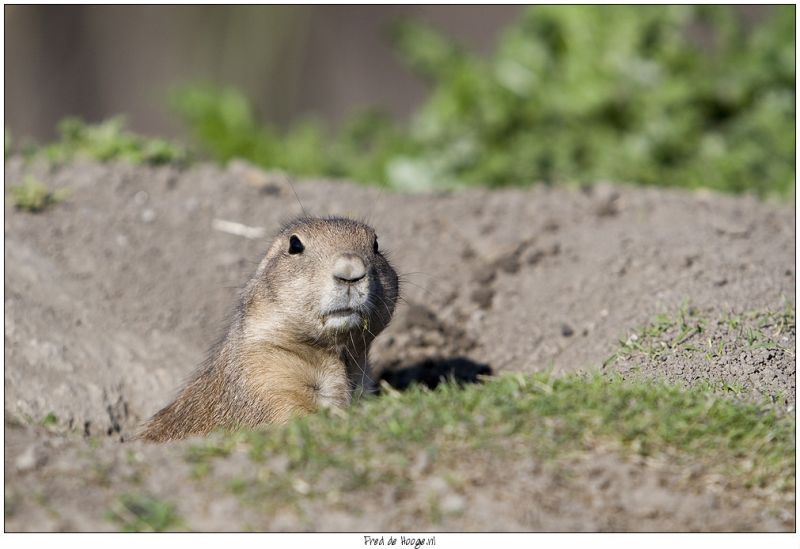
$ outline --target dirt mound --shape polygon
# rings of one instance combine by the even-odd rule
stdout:
[[[683,307],[692,306],[710,323],[755,311],[772,318],[791,308],[791,325],[771,340],[777,325],[752,324],[775,346],[756,347],[745,333],[712,335],[709,348],[723,346],[729,362],[716,361],[709,376],[699,358],[689,362],[679,351],[638,357],[636,367],[655,369],[674,380],[710,379],[776,398],[778,404],[793,406],[795,389],[794,270],[794,209],[753,199],[655,189],[603,186],[583,190],[545,187],[498,191],[477,190],[433,195],[404,195],[340,182],[299,181],[294,184],[300,204],[286,178],[236,163],[225,169],[203,164],[185,170],[116,164],[77,163],[54,169],[13,158],[5,163],[6,190],[30,173],[53,189],[70,188],[70,198],[37,215],[18,211],[5,200],[5,361],[6,463],[38,464],[28,430],[8,429],[8,421],[26,426],[46,419],[61,434],[111,435],[114,440],[129,438],[139,423],[160,408],[200,362],[221,331],[238,289],[255,268],[270,235],[286,220],[303,212],[354,216],[372,223],[402,278],[403,301],[390,328],[376,342],[372,357],[387,379],[406,380],[450,360],[467,375],[551,369],[557,373],[601,367],[628,339],[660,314],[675,315]],[[43,523],[13,518],[16,529],[50,528]],[[610,366],[628,372],[632,367],[630,353]],[[149,447],[147,452],[164,461],[167,455]],[[120,452],[105,444],[101,450],[114,456]],[[667,332],[674,343],[681,330]],[[77,453],[80,441],[67,443]]]

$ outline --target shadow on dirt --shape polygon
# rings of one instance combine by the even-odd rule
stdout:
[[[459,385],[467,383],[480,383],[482,376],[490,376],[493,372],[489,365],[477,362],[465,357],[456,357],[452,358],[429,358],[407,367],[383,371],[379,380],[385,381],[396,390],[405,390],[414,384],[422,384],[432,389],[449,379],[456,381]]]

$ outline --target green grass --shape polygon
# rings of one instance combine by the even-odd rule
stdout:
[[[53,162],[64,162],[79,158],[87,158],[99,161],[123,160],[133,163],[158,164],[186,162],[188,158],[185,148],[163,139],[143,137],[127,130],[124,117],[115,117],[96,124],[88,124],[76,118],[66,118],[58,126],[60,138],[55,142],[40,148],[33,148],[33,155],[43,157]]]
[[[40,425],[47,427],[49,426],[53,426],[58,424],[58,417],[52,412],[51,412],[44,416],[40,422]]]
[[[43,211],[48,207],[61,201],[67,197],[70,191],[66,189],[54,192],[49,190],[44,184],[32,176],[27,176],[22,184],[10,187],[11,194],[14,206],[18,209],[35,213]]]
[[[795,307],[788,302],[781,311],[753,310],[740,313],[729,312],[712,318],[685,303],[675,313],[660,313],[643,328],[631,334],[625,339],[619,341],[620,348],[603,363],[606,367],[622,357],[641,357],[651,361],[670,355],[678,354],[688,358],[696,354],[702,354],[708,361],[742,349],[770,349],[782,351],[794,356],[795,350],[781,343],[780,338],[795,328]]]
[[[794,490],[794,419],[779,416],[768,407],[723,399],[707,391],[657,383],[623,381],[598,374],[587,376],[572,375],[556,379],[539,374],[504,376],[479,385],[458,386],[446,383],[433,391],[416,387],[407,391],[364,400],[346,411],[327,411],[294,421],[286,426],[216,435],[196,447],[188,458],[194,463],[210,463],[236,449],[247,452],[255,466],[230,481],[229,489],[244,500],[268,510],[294,504],[309,496],[336,500],[339,494],[392,485],[401,491],[408,487],[409,469],[420,452],[426,452],[434,468],[453,473],[477,459],[490,460],[495,468],[533,455],[551,461],[579,455],[599,445],[612,445],[625,453],[663,458],[683,467],[700,463],[742,488],[766,490],[789,498]]]
[[[118,525],[123,532],[162,532],[182,528],[182,521],[175,511],[174,505],[148,496],[127,494],[118,498],[108,513],[107,518]]]

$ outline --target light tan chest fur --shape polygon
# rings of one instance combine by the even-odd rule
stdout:
[[[345,364],[334,354],[314,349],[305,348],[289,350],[264,345],[249,349],[243,356],[241,378],[249,392],[268,407],[271,421],[280,423],[323,407],[344,407],[350,403],[351,395]]]

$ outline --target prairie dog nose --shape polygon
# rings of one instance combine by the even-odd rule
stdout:
[[[336,280],[346,283],[352,283],[362,279],[366,274],[366,267],[362,259],[357,255],[350,253],[344,253],[335,259],[333,267],[333,275]]]

